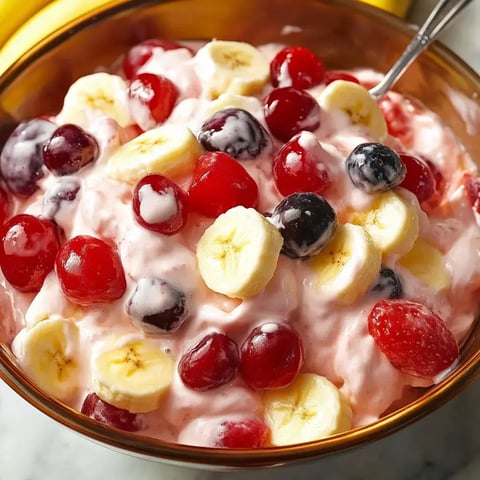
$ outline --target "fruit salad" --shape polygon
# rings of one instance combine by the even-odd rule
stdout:
[[[1,335],[28,376],[49,395],[110,428],[134,432],[169,442],[223,448],[261,448],[313,441],[373,422],[416,398],[456,368],[461,347],[473,325],[478,308],[480,181],[473,161],[443,121],[416,101],[392,91],[376,102],[367,90],[382,77],[371,70],[332,71],[316,54],[303,46],[261,45],[225,40],[186,44],[154,39],[133,46],[115,65],[78,78],[66,92],[61,111],[21,122],[3,145],[0,158],[0,199]]]

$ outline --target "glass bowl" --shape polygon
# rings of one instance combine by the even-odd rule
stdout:
[[[132,45],[144,39],[155,37],[183,40],[216,38],[247,41],[256,44],[275,42],[304,45],[316,51],[329,69],[346,69],[365,66],[385,73],[401,53],[415,31],[407,24],[391,15],[361,3],[345,0],[332,1],[300,0],[231,0],[219,3],[215,0],[119,0],[109,7],[100,7],[90,14],[59,27],[16,61],[0,79],[0,146],[19,120],[59,110],[68,87],[78,77],[92,71],[100,65],[109,65]],[[463,345],[458,368],[442,382],[427,390],[417,400],[369,425],[311,443],[256,450],[226,450],[171,444],[102,426],[50,397],[29,380],[19,367],[11,352],[0,322],[0,377],[14,390],[32,405],[55,420],[90,439],[125,452],[164,462],[210,469],[279,465],[318,458],[377,440],[415,421],[436,409],[457,394],[476,377],[480,364],[480,326],[475,326]],[[436,43],[415,63],[395,86],[395,90],[422,101],[425,106],[440,115],[460,139],[473,158],[480,158],[480,127],[480,77],[446,48]]]

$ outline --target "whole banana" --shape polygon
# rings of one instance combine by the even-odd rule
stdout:
[[[49,3],[52,1],[50,0],[33,0],[22,2],[18,2],[14,0],[3,0],[0,4],[0,19],[2,19],[2,28],[0,31],[0,47],[2,47],[12,34],[34,15]],[[8,18],[8,22],[4,20]]]
[[[63,25],[103,5],[113,4],[115,0],[53,0],[31,0],[20,2],[13,0],[1,0],[0,5],[0,18],[10,20],[2,22],[2,28],[0,32],[0,75],[2,75],[11,64],[40,41]]]

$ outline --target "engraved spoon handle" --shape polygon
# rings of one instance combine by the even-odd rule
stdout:
[[[406,70],[410,65],[418,56],[422,52],[429,46],[436,37],[472,0],[440,0],[436,5],[426,20],[401,56],[388,72],[379,84],[369,90],[370,94],[377,100],[383,95]]]

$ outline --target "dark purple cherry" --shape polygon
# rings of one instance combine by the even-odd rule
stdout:
[[[43,155],[45,166],[55,175],[68,175],[76,172],[81,168],[90,163],[96,161],[99,155],[99,147],[95,138],[80,127],[73,124],[66,124],[59,127],[45,144],[43,148]]]
[[[30,196],[37,188],[37,181],[43,177],[43,160],[42,151],[44,144],[51,136],[57,127],[54,123],[44,119],[37,118],[19,124],[7,140],[0,155],[0,171],[7,187],[11,192],[20,196]]]
[[[198,135],[198,139],[205,149],[211,151],[220,151],[228,154],[238,160],[243,160],[256,158],[270,142],[268,133],[256,118],[252,114],[245,110],[236,108],[227,108],[217,112],[203,124]]]
[[[183,323],[188,313],[186,306],[186,296],[167,282],[158,278],[140,278],[127,303],[127,314],[131,318],[135,325],[148,334],[161,334],[172,333],[178,329]]]

